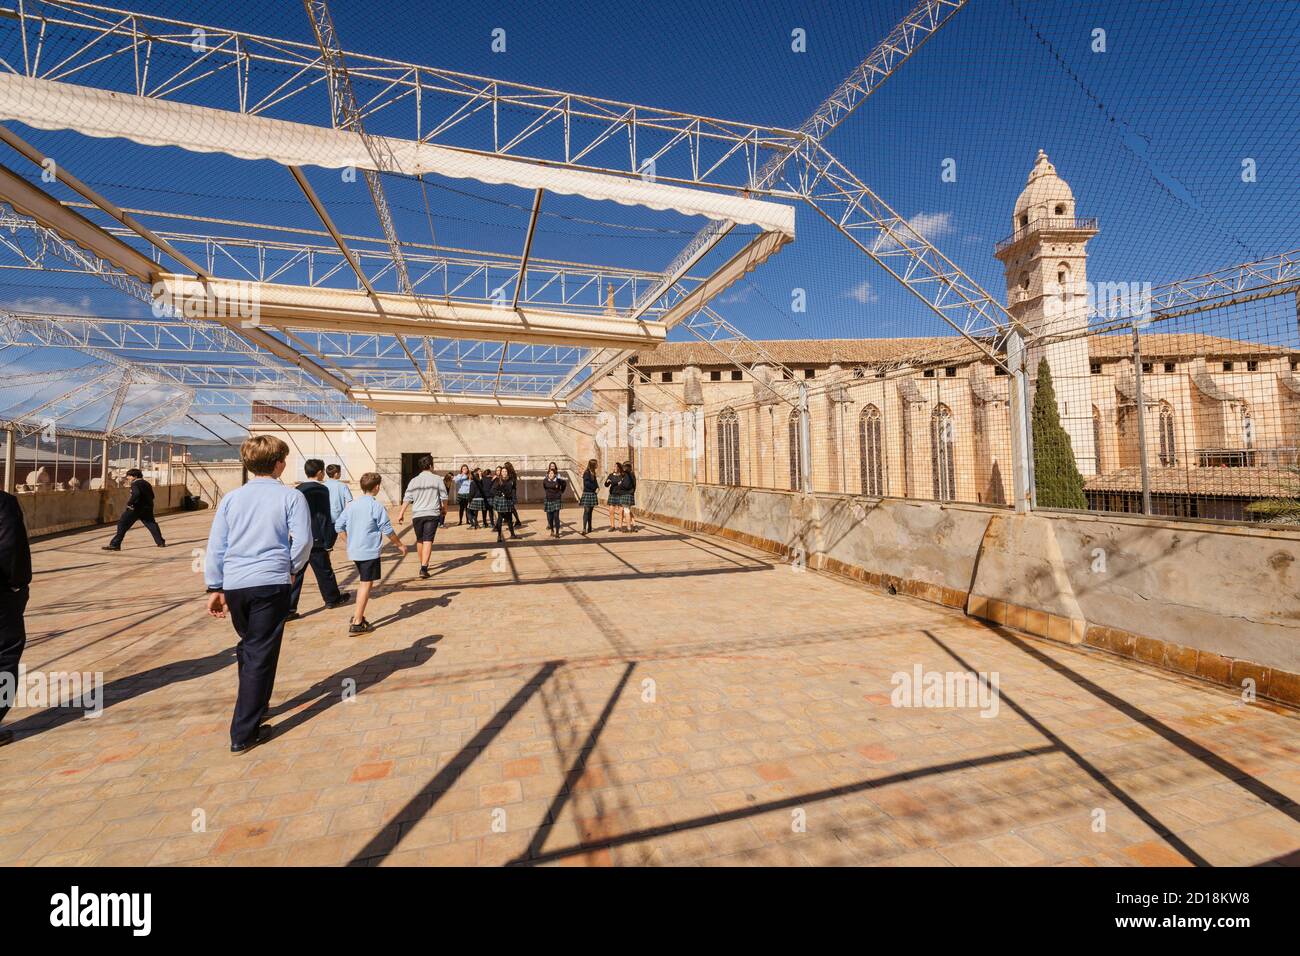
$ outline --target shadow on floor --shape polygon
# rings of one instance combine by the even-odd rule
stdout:
[[[392,649],[353,663],[316,683],[296,696],[269,709],[268,717],[297,711],[273,727],[275,736],[280,737],[332,708],[375,686],[399,671],[414,669],[425,665],[437,652],[433,645],[442,639],[442,635],[436,634],[417,639],[410,647]]]
[[[103,710],[161,688],[207,676],[223,669],[235,663],[235,649],[231,647],[206,657],[179,661],[152,668],[110,682],[102,688],[102,706]],[[45,710],[7,725],[18,737],[32,736],[84,718],[85,710],[80,707],[59,707]]]

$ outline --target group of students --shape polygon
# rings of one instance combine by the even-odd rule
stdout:
[[[505,530],[515,539],[521,523],[517,508],[519,479],[512,462],[506,462],[495,469],[461,465],[459,474],[447,477],[448,492],[454,489],[459,511],[459,524],[464,525],[467,514],[470,527],[494,530],[498,541],[504,540]],[[608,490],[609,530],[636,530],[632,510],[635,504],[636,479],[629,461],[615,464],[614,471],[605,478],[604,485]],[[562,537],[561,513],[569,483],[559,470],[557,463],[552,460],[542,481],[543,503],[549,536]],[[582,536],[592,533],[593,513],[599,503],[598,494],[597,460],[590,459],[582,476],[582,491],[579,503],[583,510]],[[407,489],[413,486],[422,478],[418,475]]]

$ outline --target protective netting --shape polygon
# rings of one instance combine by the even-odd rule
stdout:
[[[1177,3],[970,0],[815,148],[789,158],[774,182],[775,201],[797,206],[796,240],[711,301],[717,319],[697,316],[670,334],[668,347],[714,337],[700,354],[707,447],[695,471],[705,479],[790,489],[804,470],[814,490],[1002,504],[1011,500],[1011,430],[1005,335],[1014,319],[1027,336],[1029,428],[1038,504],[1248,519],[1284,513],[1297,461],[1295,264],[1277,257],[1298,248],[1300,6],[1263,0]],[[792,143],[780,129],[797,129],[916,1],[655,5],[457,5],[434,16],[415,6],[377,18],[367,5],[339,2],[331,10],[368,132],[733,192]],[[156,23],[148,43],[91,40],[126,20],[80,3],[36,2],[0,26],[0,58],[13,73],[320,126],[333,122],[307,13],[298,5],[237,2],[200,14],[164,2],[148,12],[245,31],[243,67],[223,35]],[[356,289],[357,281],[306,195],[281,165],[20,126],[18,133],[221,277]],[[259,409],[364,424],[368,414],[303,372],[271,376],[280,360],[181,328],[171,336],[142,331],[149,305],[49,254],[11,216],[0,271],[0,302],[27,324],[42,318],[75,327],[79,341],[155,366],[196,396],[187,421],[229,437]],[[707,223],[705,218],[548,193],[536,217],[526,298],[584,315],[628,314]],[[444,176],[379,175],[416,290],[483,303],[509,299],[535,197],[529,191]],[[370,387],[417,390],[435,363],[446,389],[549,395],[581,380],[597,349],[296,329],[279,340]],[[364,177],[308,166],[302,174],[380,292],[401,287]],[[56,179],[12,154],[6,166],[144,254],[150,247]],[[739,224],[690,269],[690,285],[738,253],[759,231]],[[642,448],[649,470],[687,477],[687,454],[662,433]],[[807,388],[807,448],[792,444],[790,411]],[[412,76],[401,60],[505,80],[501,86],[447,74]],[[673,406],[676,399],[640,380],[635,401]],[[636,360],[652,379],[674,366],[640,349]],[[754,364],[767,365],[776,392],[755,382]],[[810,351],[763,344],[773,339],[817,343]],[[962,308],[942,303],[952,287],[970,301]],[[1043,359],[1055,401],[1044,402]],[[1222,282],[1183,282],[1222,270]]]

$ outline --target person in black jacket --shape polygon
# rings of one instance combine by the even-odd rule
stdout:
[[[116,532],[110,543],[101,549],[108,551],[120,551],[123,539],[127,531],[136,521],[140,521],[149,531],[158,547],[165,547],[166,543],[154,516],[154,490],[139,469],[131,468],[125,474],[132,479],[130,498],[119,519]]]
[[[583,508],[583,527],[581,533],[583,537],[592,532],[592,524],[593,512],[598,503],[598,483],[596,475],[597,462],[595,458],[588,461],[586,469],[582,475],[583,489],[580,503]]]
[[[603,484],[608,490],[609,531],[616,531],[621,523],[622,507],[622,495],[621,488],[623,477],[623,464],[616,461],[614,465],[614,471],[607,476]]]
[[[544,502],[544,507],[547,517],[548,529],[552,537],[561,537],[560,513],[563,503],[563,497],[567,487],[567,480],[558,474],[558,466],[556,462],[549,462],[546,476],[543,480]]]
[[[484,503],[484,529],[492,529],[495,525],[495,488],[497,476],[490,468],[484,468],[481,474],[480,486]]]
[[[324,483],[325,465],[321,459],[308,459],[303,466],[307,479],[296,487],[307,501],[313,538],[313,545],[308,562],[313,572],[326,607],[332,609],[349,603],[352,594],[340,592],[329,555],[338,537],[331,511],[329,487]],[[287,620],[298,618],[297,608],[306,573],[305,565],[294,577],[290,594],[290,610]]]
[[[17,498],[0,490],[0,723],[4,719],[14,700],[18,685],[18,667],[26,642],[24,615],[29,596],[29,588],[32,577],[31,553],[22,513]],[[12,732],[0,728],[0,747],[13,739]]]
[[[494,508],[497,514],[495,527],[498,542],[502,541],[502,524],[506,523],[512,539],[518,538],[514,525],[517,487],[517,478],[512,464],[508,461],[499,471],[499,476],[494,485]]]
[[[637,529],[633,512],[633,508],[635,504],[635,495],[636,479],[630,461],[623,463],[623,473],[620,485],[620,497],[623,509],[623,516],[625,524],[624,529],[634,533]]]
[[[470,526],[474,529],[478,529],[478,516],[484,510],[485,502],[482,487],[482,471],[476,467],[469,472],[470,481],[469,486],[469,500],[466,506],[468,513]]]

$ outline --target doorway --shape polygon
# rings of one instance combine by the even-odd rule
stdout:
[[[395,496],[399,501],[411,480],[419,471],[417,463],[421,457],[432,454],[428,452],[411,452],[401,454],[401,484]]]

